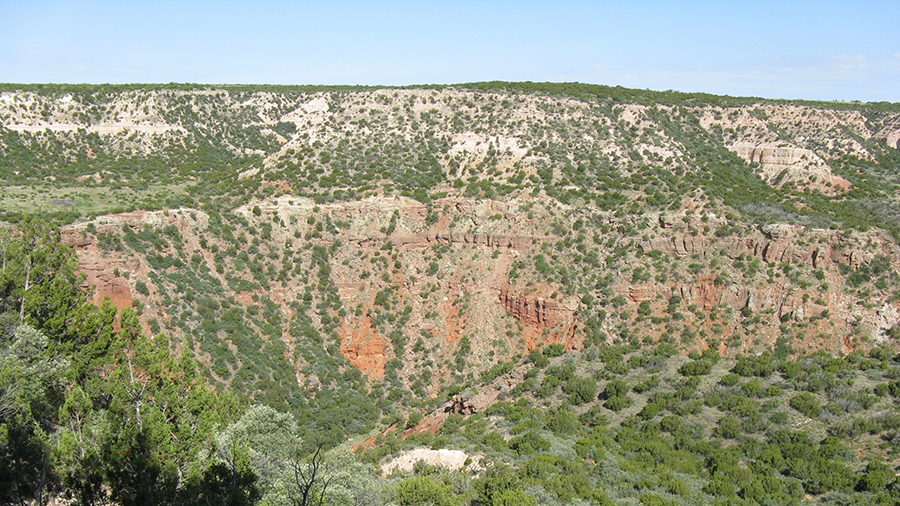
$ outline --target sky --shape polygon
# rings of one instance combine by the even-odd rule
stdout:
[[[482,81],[578,82],[644,89],[792,99],[900,102],[900,1],[644,1],[380,1],[234,1],[224,0],[88,1],[0,0],[0,83],[140,83],[393,85],[448,84]]]

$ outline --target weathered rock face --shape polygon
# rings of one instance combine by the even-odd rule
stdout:
[[[473,414],[477,411],[477,407],[472,404],[472,395],[468,394],[454,398],[444,409],[444,412],[460,414],[467,416]]]
[[[756,145],[752,144],[737,144],[728,147],[748,163],[759,164],[762,178],[773,184],[781,184],[790,181],[800,186],[816,189],[828,195],[832,195],[849,190],[851,185],[849,181],[832,173],[830,168],[820,156],[810,150],[791,146],[785,146],[769,144]]]
[[[804,329],[802,349],[807,352],[825,348],[837,352],[851,350],[858,344],[856,336],[864,335],[876,342],[886,342],[887,332],[898,323],[896,302],[890,302],[888,283],[882,274],[880,284],[882,288],[873,300],[855,300],[854,295],[871,264],[877,260],[882,273],[889,272],[888,263],[896,270],[900,251],[893,240],[878,232],[864,234],[838,230],[811,229],[791,224],[771,224],[742,233],[733,231],[726,238],[687,232],[688,224],[669,217],[664,222],[661,217],[657,236],[646,237],[636,245],[644,254],[660,252],[667,256],[650,255],[660,263],[685,267],[694,274],[686,279],[682,274],[666,281],[632,283],[620,278],[613,288],[616,294],[632,304],[651,304],[652,314],[666,316],[666,305],[670,300],[683,301],[680,311],[692,306],[697,317],[696,324],[723,339],[750,331],[757,335],[757,342],[774,343],[783,333],[778,324],[796,323]],[[856,287],[848,286],[848,275],[858,270]],[[729,340],[728,350],[742,345],[740,340]],[[710,218],[712,231],[721,224]],[[669,306],[668,313],[679,310]],[[872,293],[863,288],[859,293]]]
[[[94,227],[95,233],[100,234],[112,232],[120,233],[128,229],[132,231],[140,230],[145,227],[159,227],[174,225],[180,230],[187,228],[197,231],[203,231],[208,225],[209,219],[207,214],[198,210],[181,208],[162,211],[137,211],[99,216],[92,221],[63,227],[61,231],[63,242],[74,247],[87,246],[90,240],[86,234],[89,224]]]
[[[260,202],[251,203],[238,207],[234,212],[248,218],[252,217],[254,213],[253,209],[257,207],[268,214],[273,214],[284,220],[288,220],[292,217],[297,216],[305,217],[314,214],[324,213],[343,218],[354,217],[377,217],[385,215],[389,217],[395,212],[404,216],[417,216],[423,219],[428,211],[426,206],[419,202],[408,197],[397,196],[393,197],[374,197],[346,202],[338,202],[326,204],[322,206],[316,204],[312,199],[287,195]]]
[[[208,224],[208,216],[201,211],[190,209],[173,209],[164,211],[137,211],[101,216],[89,222],[65,226],[61,230],[61,242],[75,249],[81,271],[85,276],[84,289],[92,292],[92,302],[99,307],[107,298],[116,307],[120,309],[132,306],[137,296],[133,288],[138,281],[147,282],[150,268],[141,256],[126,253],[114,250],[102,250],[94,237],[99,234],[121,234],[127,231],[139,231],[147,227],[159,227],[174,226],[181,232],[188,230],[195,232],[205,230]],[[147,332],[151,331],[146,316],[142,316],[141,320]],[[168,320],[163,307],[160,315]],[[192,250],[197,244],[189,244]]]
[[[900,121],[894,120],[887,123],[881,131],[876,136],[877,139],[884,140],[887,145],[896,149],[900,149]]]
[[[439,466],[452,471],[464,469],[469,473],[474,474],[484,469],[480,464],[481,456],[468,454],[460,450],[451,450],[445,449],[435,450],[423,448],[411,449],[381,466],[383,476],[388,476],[397,471],[413,472],[415,464],[419,462],[424,462],[431,466]]]
[[[75,248],[79,259],[79,264],[82,272],[85,276],[84,289],[93,290],[92,302],[99,306],[105,299],[109,299],[113,305],[121,309],[133,305],[133,296],[129,280],[126,276],[139,270],[139,260],[135,257],[129,258],[117,253],[111,252],[105,253],[100,251],[91,237],[78,228],[68,227],[61,230],[61,241],[65,244]]]
[[[92,251],[85,251],[80,256],[80,267],[85,276],[85,284],[87,288],[93,288],[93,303],[99,306],[107,297],[112,304],[121,309],[133,305],[133,296],[129,280],[121,274],[127,272],[138,269],[136,259],[130,261],[119,258],[114,259],[100,255]],[[120,275],[115,274],[115,269],[119,269]],[[118,265],[121,267],[111,267],[114,265]]]
[[[876,340],[882,343],[886,342],[885,333],[890,329],[900,323],[900,311],[897,306],[886,302],[882,306],[877,313],[874,322],[878,331],[876,334]]]
[[[389,342],[377,333],[372,326],[371,318],[367,316],[354,322],[346,322],[340,329],[341,344],[340,351],[353,365],[373,379],[384,378]]]
[[[871,259],[872,255],[844,242],[840,232],[823,230],[808,232],[800,226],[773,224],[763,227],[762,232],[753,230],[746,234],[712,240],[703,237],[680,233],[676,233],[669,237],[657,237],[639,242],[638,247],[645,253],[657,251],[677,257],[698,255],[702,257],[724,254],[731,259],[736,259],[742,256],[758,259],[766,263],[777,262],[799,263],[819,268],[829,262],[845,263],[855,268]]]
[[[750,163],[758,163],[762,165],[773,166],[776,168],[788,168],[796,164],[806,164],[810,163],[818,165],[821,163],[821,159],[813,152],[806,149],[768,144],[759,145],[745,144],[737,144],[730,147],[734,152]]]
[[[637,245],[643,252],[656,251],[660,251],[675,256],[686,256],[701,253],[706,250],[707,245],[704,239],[690,235],[681,235],[673,237],[658,237],[642,241]]]
[[[522,251],[526,250],[536,242],[535,237],[452,232],[448,231],[438,231],[433,233],[404,236],[399,236],[392,241],[399,246],[416,247],[426,247],[433,244],[467,244],[483,246],[497,249],[501,248]],[[358,243],[364,243],[366,239],[360,239]]]
[[[500,304],[517,319],[524,324],[541,329],[555,326],[564,323],[572,323],[575,319],[575,310],[564,307],[554,300],[520,294],[516,295],[508,289],[502,289],[499,295]]]
[[[758,164],[762,177],[770,183],[781,184],[790,181],[804,187],[808,187],[819,190],[827,194],[834,194],[846,191],[852,185],[845,179],[832,173],[831,169],[822,157],[812,150],[781,142],[751,142],[741,141],[727,147],[750,164]]]

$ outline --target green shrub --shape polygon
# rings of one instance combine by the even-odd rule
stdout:
[[[632,405],[633,401],[630,397],[626,396],[613,396],[608,398],[604,405],[608,409],[612,411],[618,412]]]
[[[709,360],[699,359],[685,363],[679,368],[679,372],[684,376],[700,376],[708,374],[711,370],[713,365]]]
[[[503,490],[495,494],[492,498],[491,506],[537,506],[537,501],[534,497],[526,495],[524,491],[520,489],[511,489],[509,490]]]
[[[576,414],[569,409],[561,408],[552,414],[547,422],[547,428],[556,433],[561,434],[572,434],[576,432],[581,428],[581,424]]]
[[[597,394],[597,386],[596,381],[590,378],[575,378],[567,383],[563,388],[563,392],[567,393],[569,402],[575,405],[580,405],[592,401]]]
[[[552,358],[561,356],[565,353],[566,349],[562,344],[558,343],[552,343],[546,347],[543,353],[546,358]]]
[[[734,439],[742,433],[742,426],[739,420],[730,416],[726,416],[719,420],[719,424],[714,431],[717,436],[726,439]]]
[[[521,435],[511,439],[508,444],[511,449],[522,455],[532,454],[533,453],[550,449],[551,443],[543,438],[535,431],[529,431]]]
[[[427,504],[437,506],[454,506],[454,500],[452,492],[449,486],[441,482],[436,481],[429,476],[415,476],[401,481],[397,490],[397,503],[401,506],[418,506]]]
[[[135,284],[135,288],[137,292],[145,296],[149,296],[149,290],[146,284],[142,281],[137,281]]]
[[[413,412],[409,414],[408,419],[406,423],[406,428],[410,428],[414,427],[423,419],[423,415],[418,412]]]
[[[891,467],[881,462],[872,460],[868,463],[864,471],[863,475],[859,480],[857,484],[857,489],[861,491],[872,492],[878,492],[884,489],[892,478],[894,478],[894,473]]]
[[[814,395],[808,392],[801,392],[790,399],[789,405],[794,409],[810,418],[814,418],[818,417],[821,411],[821,407],[818,401]]]
[[[660,412],[666,407],[663,404],[655,402],[650,402],[645,405],[640,411],[639,416],[644,420],[650,420],[656,416]]]

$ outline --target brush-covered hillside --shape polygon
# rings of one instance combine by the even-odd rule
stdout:
[[[43,333],[45,357],[82,372],[62,376],[44,410],[12,432],[33,443],[33,465],[48,461],[69,428],[83,440],[85,417],[64,427],[73,391],[94,421],[112,417],[116,373],[132,367],[138,341],[173,361],[166,371],[234,404],[195,436],[204,458],[166,450],[165,416],[146,451],[159,461],[159,498],[192,502],[222,491],[229,471],[232,491],[248,503],[282,504],[303,489],[300,470],[347,474],[345,495],[360,504],[608,504],[763,504],[896,501],[900,311],[900,152],[900,105],[777,101],[572,84],[478,83],[466,85],[401,88],[230,86],[0,85],[0,218],[4,219],[4,346],[12,357],[22,329]],[[93,432],[97,459],[79,464],[60,460],[50,481],[10,477],[30,484],[10,498],[83,494],[128,505],[131,483],[119,477],[103,438],[124,437],[108,425]],[[461,471],[424,465],[386,479],[370,465],[388,464],[405,449],[421,447],[466,451]],[[278,419],[296,454],[259,457],[269,443],[258,440],[261,423]],[[24,302],[55,293],[47,265],[66,261],[67,305]],[[141,396],[122,386],[122,398],[142,435]],[[335,488],[321,499],[344,504]],[[246,448],[246,456],[224,448],[224,442]],[[37,244],[55,253],[36,260]],[[16,457],[7,436],[4,456]]]

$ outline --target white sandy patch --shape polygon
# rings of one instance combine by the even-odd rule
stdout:
[[[433,466],[440,466],[450,470],[459,470],[464,468],[473,472],[479,471],[484,468],[480,465],[481,456],[471,456],[460,450],[452,450],[444,449],[436,450],[420,448],[404,452],[388,463],[382,465],[383,475],[387,476],[397,470],[411,472],[415,463],[421,461]],[[467,466],[466,459],[471,459]]]

